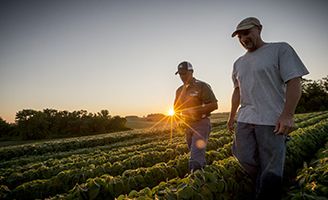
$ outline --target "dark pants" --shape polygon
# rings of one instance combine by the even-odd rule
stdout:
[[[200,120],[186,123],[191,126],[186,128],[186,140],[190,151],[189,168],[190,171],[193,171],[197,169],[203,168],[206,164],[205,153],[211,128],[211,124],[209,118],[205,118]]]
[[[286,143],[285,145],[286,137],[283,135],[277,135],[273,132],[275,127],[274,126],[256,125],[238,122],[232,150],[234,155],[248,173],[254,182],[255,193],[254,198],[268,200],[273,199],[277,200],[281,199],[283,170],[286,150]]]

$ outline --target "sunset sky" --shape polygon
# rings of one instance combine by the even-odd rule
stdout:
[[[262,38],[267,42],[286,41],[294,48],[311,73],[303,78],[315,80],[328,76],[328,25],[328,1],[324,0],[301,1],[295,0],[219,0],[215,1],[201,0],[119,0],[115,1],[96,0],[92,1],[64,0],[21,0],[0,0],[0,117],[9,122],[14,122],[16,112],[25,109],[42,110],[46,108],[71,111],[84,109],[90,112],[98,112],[103,109],[109,110],[111,115],[135,115],[142,116],[152,113],[166,113],[173,103],[175,91],[181,84],[179,76],[174,75],[178,63],[185,60],[190,61],[194,67],[194,76],[210,84],[218,100],[219,108],[216,112],[229,111],[232,88],[231,74],[233,62],[245,52],[236,38],[231,38],[231,34],[241,19],[250,16],[258,17],[263,25]]]

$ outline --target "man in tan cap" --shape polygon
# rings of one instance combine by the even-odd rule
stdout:
[[[297,54],[289,44],[283,42],[275,43],[267,43],[262,40],[261,36],[262,26],[259,20],[254,17],[248,17],[240,22],[232,34],[232,37],[238,36],[239,41],[243,47],[247,50],[245,54],[236,60],[233,66],[232,76],[234,87],[231,102],[231,111],[227,125],[229,130],[233,132],[235,116],[238,108],[237,124],[233,146],[233,153],[248,173],[254,182],[254,198],[267,200],[272,199],[276,200],[281,199],[281,190],[286,148],[286,138],[294,124],[293,118],[296,107],[301,95],[301,77],[309,73]]]

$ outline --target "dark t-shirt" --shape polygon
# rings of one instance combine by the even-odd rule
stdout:
[[[183,113],[183,111],[188,109],[190,108],[201,107],[202,105],[214,102],[218,102],[210,86],[206,83],[193,78],[193,79],[189,85],[183,85],[178,88],[176,92],[176,95],[174,105],[175,111],[179,114]],[[197,120],[202,118],[202,116],[182,116],[186,119],[193,120]],[[209,113],[205,113],[205,116],[209,116],[211,114]]]

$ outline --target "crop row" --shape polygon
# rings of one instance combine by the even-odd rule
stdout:
[[[326,113],[328,113],[328,111],[322,111],[318,112],[306,113],[300,114],[296,114],[295,117],[295,123],[298,123],[312,118],[323,114]]]
[[[49,178],[55,175],[61,171],[69,169],[74,169],[88,166],[92,164],[99,165],[110,162],[112,163],[118,161],[119,161],[135,156],[139,154],[150,152],[162,152],[169,148],[177,148],[184,141],[184,137],[177,137],[172,140],[168,140],[160,142],[153,142],[149,144],[139,145],[117,149],[107,152],[98,150],[89,154],[83,155],[73,155],[69,157],[60,160],[54,159],[50,159],[44,162],[38,162],[23,166],[0,169],[2,171],[1,176],[3,177],[0,183],[5,184],[11,188],[20,184],[24,182],[30,181],[36,179],[42,179]],[[224,133],[224,130],[219,132],[213,133],[212,138],[221,137],[219,145],[226,142],[224,138],[224,134],[230,136],[230,133]],[[209,144],[215,144],[213,141]],[[184,151],[186,153],[186,146]]]
[[[14,166],[21,167],[25,165],[32,165],[36,163],[41,163],[44,161],[53,160],[64,159],[71,156],[81,155],[92,156],[100,152],[107,151],[114,151],[115,149],[119,150],[119,149],[127,147],[131,147],[131,151],[133,151],[133,148],[137,148],[141,145],[146,148],[148,148],[143,144],[148,144],[149,147],[152,142],[163,141],[167,141],[171,140],[167,134],[156,134],[151,137],[139,138],[138,137],[118,142],[110,144],[100,146],[88,147],[77,149],[73,149],[69,151],[59,152],[48,152],[43,154],[37,155],[28,155],[14,158],[10,160],[4,161],[0,163],[1,170],[2,173],[1,169],[11,168]]]
[[[205,172],[208,169],[207,173],[199,175],[190,175],[185,178],[181,178],[181,174],[177,173],[180,178],[175,177],[167,183],[160,183],[158,187],[156,187],[151,190],[147,187],[153,187],[151,180],[146,180],[146,188],[137,193],[134,187],[127,187],[125,183],[123,190],[118,183],[124,184],[124,179],[120,181],[116,179],[111,180],[106,176],[88,180],[87,183],[81,186],[77,185],[65,198],[91,198],[95,197],[100,198],[105,198],[114,197],[119,193],[126,190],[133,190],[126,192],[132,197],[142,196],[146,195],[150,198],[161,197],[165,199],[174,198],[188,198],[192,193],[192,196],[203,195],[203,198],[210,199],[217,196],[217,191],[220,195],[220,197],[229,199],[238,197],[230,195],[245,194],[250,191],[249,184],[249,180],[244,178],[245,175],[240,168],[237,162],[231,158],[229,159],[214,163],[205,168]],[[305,146],[305,149],[309,149],[313,148],[313,144],[317,144],[314,146],[320,146],[320,143],[328,138],[325,134],[328,129],[327,121],[315,125],[304,129],[299,129],[294,133],[292,135],[292,142],[288,144],[288,149],[296,149],[296,146]],[[312,151],[305,152],[300,150],[299,149],[298,154],[294,154],[295,157],[287,157],[287,161],[293,160],[292,162],[296,159],[301,158],[305,155],[311,155]],[[214,156],[211,159],[218,160],[225,158],[219,152],[219,159]],[[123,174],[129,174],[129,177],[136,177],[127,171]],[[170,178],[170,174],[167,174],[159,177],[165,177]],[[222,148],[229,152],[230,146],[227,148]],[[142,179],[143,172],[139,178],[141,181]],[[167,170],[161,170],[165,172],[169,171],[170,167]],[[212,176],[212,178],[206,179],[207,176]],[[142,182],[136,184],[143,186]],[[160,182],[157,177],[155,181]],[[184,158],[186,163],[188,158]],[[222,180],[222,177],[226,177],[227,178]],[[208,184],[208,181],[213,181]],[[141,174],[138,172],[137,176]],[[237,191],[243,191],[241,193]]]
[[[61,198],[70,199],[83,198],[87,199],[95,197],[102,199],[103,198],[112,199],[121,194],[129,192],[132,190],[137,190],[146,187],[153,187],[159,184],[160,182],[179,177],[184,177],[188,172],[188,153],[183,155],[179,156],[175,159],[170,161],[167,163],[159,163],[149,168],[140,168],[133,170],[128,170],[124,172],[122,176],[112,177],[107,174],[93,179],[88,179],[87,183],[80,185],[76,185],[68,194],[64,195],[58,195],[53,198]],[[209,163],[231,156],[231,142],[222,147],[220,151],[210,151],[206,152],[206,157]]]
[[[71,154],[71,160],[63,156],[63,160],[57,160],[53,162],[53,167],[50,167],[52,161],[46,161],[48,169],[42,163],[26,165],[32,172],[40,167],[39,175],[29,176],[26,174],[20,178],[10,177],[13,178],[9,181],[4,177],[0,177],[0,183],[5,183],[8,185],[0,187],[8,189],[18,185],[18,187],[8,192],[9,196],[13,198],[42,198],[59,193],[66,192],[70,189],[77,183],[88,182],[87,179],[107,174],[107,176],[115,178],[114,180],[119,180],[121,174],[128,174],[136,168],[143,167],[148,170],[153,165],[160,162],[170,162],[177,159],[180,156],[184,155],[187,163],[188,157],[186,154],[187,149],[185,144],[183,135],[174,133],[173,138],[168,130],[151,134],[147,133],[141,133],[142,137],[138,135],[134,141],[138,143],[137,141],[146,140],[143,136],[147,135],[153,139],[159,135],[165,135],[161,138],[166,144],[157,145],[150,138],[151,144],[136,145],[132,142],[128,145],[124,145],[129,139],[123,141],[120,145],[116,146],[117,153],[111,152],[113,149],[107,148],[107,146],[111,146],[115,147],[116,142],[105,146],[91,146],[90,150],[84,150],[85,155],[75,155]],[[213,160],[226,158],[231,155],[230,149],[232,138],[231,134],[221,128],[221,127],[217,126],[213,128],[208,146],[207,159],[212,162]],[[316,123],[321,120],[327,118],[327,113],[323,113],[312,118],[301,122],[306,126]],[[149,162],[144,161],[143,157],[147,158],[155,158]],[[169,148],[168,151],[162,151],[167,143]],[[58,184],[62,180],[66,180],[67,183]],[[25,181],[29,181],[20,186],[19,184]],[[40,178],[49,178],[41,180],[33,180]],[[184,172],[184,170],[175,169],[179,172]],[[84,186],[74,187],[85,189]],[[106,148],[109,152],[103,152]],[[220,150],[220,153],[212,150]],[[62,153],[64,154],[72,151],[67,151]],[[220,149],[224,144],[226,144],[225,147]],[[179,175],[183,177],[186,173]],[[89,162],[82,162],[83,159]],[[139,147],[141,151],[135,149]],[[70,170],[65,170],[65,166]],[[96,150],[98,147],[102,150]],[[126,162],[121,166],[122,162]],[[55,171],[56,167],[59,170]],[[185,168],[189,165],[186,164]],[[159,141],[157,144],[161,144]],[[57,154],[61,154],[59,151]],[[158,148],[153,147],[158,146]]]
[[[161,183],[157,186],[150,189],[147,187],[140,191],[131,191],[126,195],[122,195],[118,197],[119,200],[124,199],[143,197],[141,199],[191,199],[195,198],[210,199],[244,199],[239,195],[246,195],[251,191],[249,179],[245,178],[246,176],[236,160],[231,157],[224,160],[214,162],[213,164],[206,167],[203,171],[199,171],[184,178],[175,178],[169,181]],[[312,156],[314,151],[321,147],[324,141],[327,141],[328,137],[327,133],[328,129],[328,119],[322,122],[307,128],[297,130],[292,136],[292,142],[287,144],[287,148],[286,167],[289,169],[285,171],[285,176],[292,176],[291,171],[295,171],[300,167],[297,162],[296,165],[288,166],[289,164],[299,160],[304,160],[304,158]],[[84,190],[80,190],[78,191],[84,195],[90,195],[90,192],[96,190],[89,188],[87,184]],[[109,194],[102,191],[101,198]],[[100,183],[98,188],[102,189]],[[76,193],[74,197],[78,197]]]
[[[325,199],[325,197],[328,197],[328,143],[326,143],[325,147],[319,150],[316,155],[316,158],[312,160],[309,165],[305,162],[303,168],[298,172],[296,180],[297,184],[291,187],[285,200],[304,199]]]
[[[49,195],[53,195],[60,193],[66,192],[73,187],[76,183],[80,183],[84,182],[89,178],[100,176],[103,174],[117,175],[122,173],[125,174],[129,173],[137,168],[140,169],[140,167],[153,168],[149,167],[157,163],[164,162],[172,163],[172,159],[174,161],[173,164],[181,163],[181,154],[187,152],[187,148],[185,144],[173,150],[174,149],[169,149],[164,152],[157,152],[152,154],[146,155],[134,156],[129,159],[125,160],[121,162],[117,162],[112,165],[109,163],[102,165],[96,166],[92,165],[78,170],[68,170],[60,172],[57,176],[51,178],[51,179],[31,181],[23,184],[14,189],[11,194],[13,198],[21,199],[22,197],[29,198],[43,198]],[[211,138],[209,142],[209,147],[216,149],[220,147],[219,144],[222,144],[222,139]],[[211,160],[214,156],[218,157],[219,153],[209,153],[208,159]],[[183,176],[187,171],[187,163],[183,162],[185,165],[182,170]],[[226,154],[230,152],[230,146],[223,148],[225,153]],[[187,162],[188,158],[187,154],[183,154],[186,162]],[[231,137],[224,140],[228,141],[232,141]],[[212,143],[218,144],[214,146]],[[61,184],[57,183],[61,182]]]
[[[56,159],[50,158],[44,161],[36,162],[37,161],[31,162],[25,165],[15,165],[4,167],[0,170],[0,174],[6,176],[14,172],[18,173],[23,172],[27,172],[30,170],[35,170],[40,167],[56,167],[63,164],[74,164],[79,165],[80,162],[86,162],[87,160],[91,162],[90,165],[94,162],[97,163],[104,158],[111,162],[124,159],[132,155],[154,150],[154,145],[159,149],[165,149],[170,144],[168,140],[160,140],[158,141],[152,141],[153,144],[149,143],[143,144],[138,144],[132,145],[128,147],[114,147],[107,149],[91,148],[83,154],[71,154],[66,157],[60,159]],[[182,138],[173,138],[174,143],[181,143]]]
[[[296,123],[296,127],[298,128],[302,128],[308,126],[310,124],[314,124],[324,119],[327,119],[328,117],[328,112],[322,112],[321,114],[311,118],[304,120],[301,121]]]
[[[95,136],[88,136],[76,138],[63,139],[47,142],[34,144],[30,144],[20,145],[12,147],[5,147],[0,149],[0,161],[4,161],[12,159],[17,157],[29,155],[41,155],[50,152],[54,153],[57,152],[72,151],[70,150],[91,147],[106,145],[134,138],[152,137],[157,134],[165,134],[168,138],[170,130],[155,131],[157,130],[148,130],[150,131],[138,130],[139,131],[133,130],[135,131],[129,131],[113,133],[104,134]]]
[[[67,159],[62,159],[61,161],[55,160],[50,160],[46,162],[32,165],[30,169],[27,168],[19,170],[16,169],[8,170],[7,174],[9,174],[6,179],[5,173],[0,183],[4,184],[11,188],[13,188],[23,183],[37,179],[47,179],[57,174],[62,171],[68,170],[73,171],[77,171],[82,168],[86,169],[98,167],[103,165],[110,169],[105,172],[111,171],[113,176],[122,173],[125,169],[129,169],[131,168],[131,163],[136,163],[139,158],[141,163],[144,163],[144,166],[149,166],[150,162],[142,162],[148,157],[153,159],[151,163],[155,164],[160,158],[159,162],[167,161],[166,154],[165,149],[175,149],[175,154],[170,153],[169,158],[175,157],[178,154],[187,153],[187,148],[183,141],[182,143],[182,138],[176,138],[168,143],[168,141],[153,143],[151,148],[140,148],[144,150],[139,151],[134,148],[135,151],[131,151],[131,147],[128,154],[125,150],[125,148],[121,149],[116,152],[101,152],[97,155],[82,157],[77,155]],[[222,131],[213,134],[208,147],[213,149],[230,141],[231,137],[230,133],[226,133]],[[156,160],[152,155],[154,154],[163,155]],[[132,165],[134,167],[142,166],[139,164],[137,165]],[[110,163],[113,163],[110,168],[109,165]],[[223,137],[225,134],[229,137]],[[219,139],[215,139],[215,137],[220,137]],[[150,147],[147,143],[144,145]],[[16,171],[10,174],[11,171]]]
[[[102,154],[95,156],[82,157],[78,156],[73,156],[68,159],[56,160],[50,161],[43,165],[37,167],[34,165],[31,169],[19,172],[14,172],[7,176],[8,177],[1,181],[10,188],[13,188],[25,182],[31,181],[37,179],[47,179],[52,177],[56,175],[62,171],[68,170],[73,171],[77,171],[83,168],[85,169],[92,168],[103,165],[106,166],[110,165],[112,163],[108,171],[112,171],[113,175],[117,175],[121,173],[127,167],[129,167],[128,163],[134,163],[130,160],[134,160],[150,156],[155,156],[153,155],[160,152],[163,154],[166,149],[170,149],[178,147],[183,143],[181,142],[173,145],[166,145],[168,144],[161,145],[142,151],[136,151],[127,153],[113,152],[105,153],[104,151]],[[123,167],[119,170],[117,169],[116,162],[123,166],[128,165],[125,167]],[[177,152],[181,151],[181,148],[177,148]],[[142,162],[145,159],[141,159]],[[164,155],[163,159],[166,157]]]

